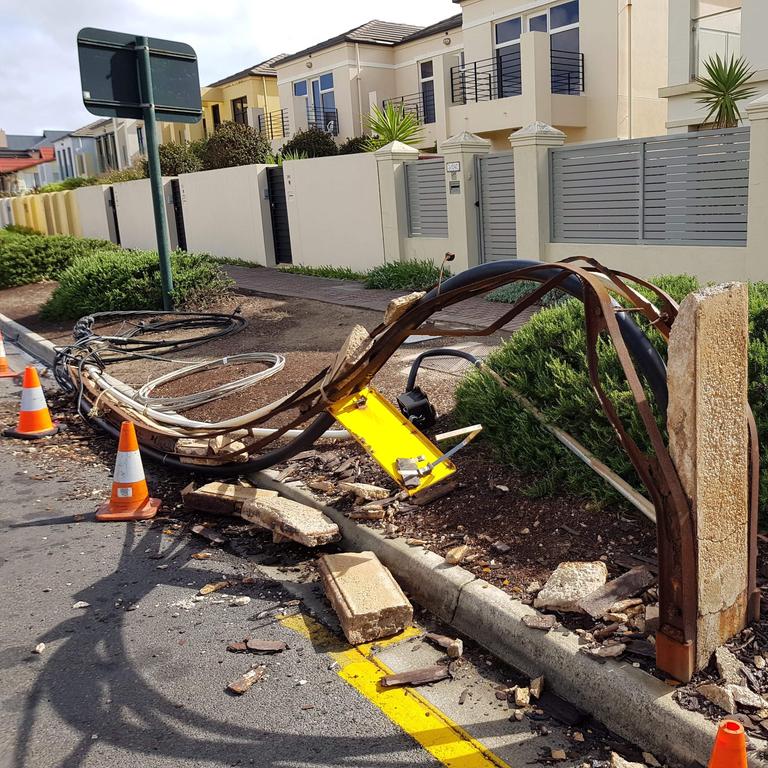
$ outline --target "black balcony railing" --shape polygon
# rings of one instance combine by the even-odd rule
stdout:
[[[522,91],[522,77],[520,53],[519,47],[506,51],[502,48],[493,58],[451,67],[451,81],[452,103],[457,104],[491,100],[520,95]]]
[[[384,100],[383,105],[385,107],[390,104],[396,106],[400,106],[404,112],[414,114],[421,124],[430,124],[436,122],[435,100],[434,93],[423,92],[409,95],[395,97]]]
[[[288,114],[286,109],[266,113],[262,113],[258,115],[258,129],[260,133],[270,140],[289,137],[289,129]]]
[[[584,54],[566,51],[551,50],[550,56],[551,62],[551,93],[556,94],[568,94],[575,95],[584,92]]]
[[[326,109],[319,107],[308,106],[308,126],[311,128],[319,128],[334,136],[339,135],[338,112],[336,109]]]

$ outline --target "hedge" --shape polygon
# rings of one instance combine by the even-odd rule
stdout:
[[[46,236],[38,234],[28,234],[6,229],[4,236],[0,240],[0,288],[6,288],[38,282],[47,279],[57,279],[74,259],[91,254],[96,251],[116,250],[117,246],[108,241],[79,238],[63,235]]]
[[[559,306],[543,309],[488,357],[487,364],[540,409],[548,420],[576,437],[602,461],[636,487],[642,487],[627,455],[622,449],[592,389],[586,367],[583,305],[578,300],[569,300]],[[536,420],[515,403],[488,373],[472,369],[456,389],[456,416],[461,423],[483,423],[485,436],[499,460],[532,477],[528,492],[535,497],[565,490],[603,505],[623,503],[617,493],[538,424]],[[749,286],[749,399],[756,419],[761,446],[761,465],[768,463],[768,283],[754,283]],[[651,451],[619,363],[611,345],[603,339],[599,346],[601,380],[629,432],[643,450]],[[651,280],[678,301],[699,287],[694,277],[680,275],[655,278]],[[658,333],[642,321],[654,345],[666,361],[666,344]],[[764,471],[760,479],[760,509],[768,505],[768,479]],[[656,413],[657,420],[666,437],[664,415]]]
[[[103,250],[76,259],[59,277],[59,285],[41,311],[41,317],[52,320],[75,319],[98,311],[149,310],[162,309],[161,281],[158,253],[149,251]],[[205,309],[222,298],[233,283],[214,260],[206,254],[194,254],[178,251],[170,255],[174,287],[173,300],[176,308]]]

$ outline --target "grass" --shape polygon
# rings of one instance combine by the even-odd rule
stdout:
[[[501,287],[490,292],[484,299],[491,302],[514,304],[524,296],[530,293],[540,286],[540,283],[529,281],[518,281]],[[568,298],[565,293],[557,289],[553,289],[540,298],[538,304],[543,307],[551,307],[559,305]]]
[[[329,279],[334,279],[358,281],[362,281],[366,279],[366,273],[358,272],[347,267],[339,267],[328,265],[314,267],[303,265],[279,265],[279,270],[283,272],[306,275]]]
[[[216,263],[222,265],[229,265],[250,268],[262,268],[262,265],[252,261],[234,257],[226,257],[210,256],[209,258]]]

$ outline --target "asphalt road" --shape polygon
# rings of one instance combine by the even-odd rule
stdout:
[[[455,678],[418,691],[382,692],[375,682],[385,669],[400,671],[438,661],[442,655],[412,632],[392,644],[356,652],[347,646],[315,580],[307,578],[307,564],[282,564],[273,546],[255,535],[249,555],[210,548],[211,560],[194,560],[191,555],[204,549],[204,542],[181,534],[168,523],[100,524],[92,520],[97,497],[110,487],[109,468],[99,461],[40,462],[46,446],[0,438],[0,723],[0,768],[202,766],[275,766],[297,768],[320,766],[523,766],[550,757],[552,749],[566,748],[569,758],[561,766],[576,766],[607,753],[585,725],[586,744],[553,720],[511,722],[509,705],[496,699],[494,687],[514,679],[514,673],[474,648]],[[247,636],[285,641],[290,649],[267,658],[226,652],[227,643]],[[257,662],[266,664],[266,676],[242,697],[226,693],[226,685]],[[247,576],[252,580],[194,602],[193,598],[205,583]],[[0,403],[18,400],[19,388],[7,379],[0,381]],[[250,596],[250,604],[233,607],[227,594]],[[419,614],[419,626],[433,626],[429,616]],[[39,656],[31,651],[41,641],[46,649]]]

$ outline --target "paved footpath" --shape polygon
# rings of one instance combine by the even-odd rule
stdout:
[[[363,284],[357,281],[330,279],[284,272],[278,269],[225,266],[226,271],[237,284],[236,289],[244,292],[270,296],[276,296],[315,300],[328,303],[383,312],[392,299],[403,295],[404,291],[394,291],[364,288]],[[473,297],[433,315],[432,320],[465,325],[471,327],[487,327],[512,307],[508,304],[488,301],[481,297]],[[529,308],[501,330],[514,331],[523,325],[533,312]]]
[[[570,768],[599,755],[586,722],[586,745],[550,718],[509,722],[510,706],[495,697],[495,686],[515,681],[515,673],[472,646],[454,679],[416,690],[383,690],[377,683],[386,670],[402,671],[436,662],[443,656],[411,630],[394,640],[354,649],[347,645],[317,583],[309,579],[313,554],[297,546],[282,548],[258,533],[248,538],[247,552],[211,549],[211,560],[192,559],[203,543],[189,538],[169,520],[132,524],[97,524],[92,518],[98,495],[110,487],[109,468],[101,458],[44,462],[46,440],[30,444],[0,437],[0,669],[0,768],[132,768],[250,766],[282,768],[448,766],[456,768],[522,767],[550,757],[550,749],[565,748],[570,758],[558,764]],[[290,649],[278,655],[254,658],[226,652],[226,643],[247,636],[286,642]],[[229,594],[250,596],[250,604],[233,608],[220,591],[196,603],[193,599],[204,583],[247,576],[253,581],[228,588]],[[252,661],[266,664],[266,677],[241,698],[225,693],[226,684],[248,669]],[[5,415],[20,396],[17,384],[0,379],[0,401]],[[11,364],[18,370],[25,362],[11,347]],[[429,615],[419,614],[419,627],[434,627]],[[46,647],[40,656],[31,652],[42,641]],[[152,488],[154,468],[146,467]]]

